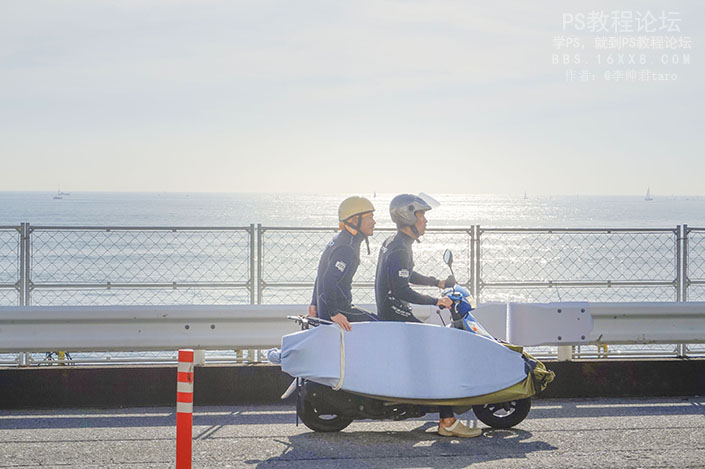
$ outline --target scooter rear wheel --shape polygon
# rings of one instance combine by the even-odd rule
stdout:
[[[343,430],[351,423],[353,419],[335,414],[325,413],[320,412],[314,405],[307,401],[302,399],[297,406],[297,414],[304,424],[310,429],[317,432],[337,432]]]
[[[479,420],[491,427],[498,428],[510,428],[518,424],[526,418],[531,408],[531,398],[525,398],[501,403],[480,405],[475,405],[471,408]]]

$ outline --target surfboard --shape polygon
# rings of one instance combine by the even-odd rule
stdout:
[[[352,331],[344,332],[336,325],[326,325],[283,336],[280,357],[282,370],[294,377],[300,377],[331,387],[364,394],[396,398],[423,399],[454,399],[488,394],[511,386],[525,379],[527,373],[522,355],[507,348],[491,339],[458,329],[428,324],[396,322],[357,322],[352,324]]]

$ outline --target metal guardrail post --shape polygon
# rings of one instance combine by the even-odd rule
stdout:
[[[261,224],[258,224],[257,227],[257,304],[262,304],[262,298],[263,294],[264,282],[262,277],[263,255],[263,241],[264,231]]]
[[[688,245],[689,229],[687,224],[682,225],[682,269],[683,273],[681,281],[682,294],[681,299],[683,301],[687,301],[687,293],[690,282],[688,274],[688,260],[689,254]]]
[[[676,354],[677,358],[686,358],[687,354],[687,344],[677,344],[676,349]]]
[[[256,274],[256,262],[255,258],[256,252],[255,242],[256,244],[255,228],[255,224],[250,224],[249,232],[250,254],[250,269],[249,278],[250,287],[249,285],[250,293],[250,304],[256,304],[256,290],[258,284]]]
[[[477,293],[475,289],[475,280],[476,276],[475,271],[475,235],[474,237],[475,229],[474,224],[467,232],[469,239],[470,250],[469,269],[469,284],[468,286],[473,296],[473,297],[477,298]]]
[[[681,225],[677,225],[674,232],[675,236],[676,252],[676,277],[675,281],[676,295],[676,301],[682,301],[682,280],[683,278],[681,270],[682,266],[682,248],[681,244],[682,240],[681,229]]]
[[[252,284],[251,293],[251,304],[261,303],[261,297],[262,297],[260,288],[261,282],[261,248],[260,250],[261,242],[260,231],[261,225],[257,224],[257,236],[255,236],[255,225],[251,223],[250,228],[250,276]],[[251,350],[247,350],[248,359],[249,358],[251,362],[253,354],[258,357],[257,351]],[[240,362],[243,358],[243,350],[237,350],[236,353]],[[255,253],[257,253],[257,263],[255,260]],[[254,294],[256,290],[258,294]]]
[[[26,249],[27,227],[28,223],[22,222],[18,230],[20,235],[19,246],[19,270],[18,293],[18,297],[19,306],[24,306],[26,297],[26,280],[27,274],[25,261],[27,254]]]
[[[573,361],[574,346],[558,346],[557,355],[557,361]]]
[[[30,222],[23,222],[20,226],[20,233],[21,237],[20,242],[20,296],[19,301],[21,306],[26,306],[30,305],[30,285],[31,281],[30,266]],[[18,354],[17,360],[20,367],[30,366],[31,354],[27,352],[23,352]]]
[[[475,225],[474,228],[474,266],[475,272],[473,276],[473,294],[479,304],[481,298],[481,253],[481,232],[480,225]]]
[[[32,256],[31,247],[31,239],[33,228],[31,228],[30,223],[26,223],[25,253],[25,305],[27,306],[31,305],[31,293],[33,288],[31,266],[31,260]]]

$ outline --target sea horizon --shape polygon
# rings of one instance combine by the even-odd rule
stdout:
[[[62,192],[36,191],[0,191],[0,225],[15,225],[26,222],[37,225],[147,226],[246,226],[259,223],[266,226],[337,227],[337,207],[348,193],[237,192],[139,192],[71,191]],[[432,194],[442,205],[429,213],[429,227],[465,227],[472,226],[526,228],[670,228],[678,225],[705,226],[705,196],[679,195],[664,196],[652,194],[654,200],[644,200],[644,195],[524,195],[524,191],[516,194],[468,194],[446,193]],[[369,198],[376,207],[377,227],[392,228],[387,206],[395,193],[359,194]]]

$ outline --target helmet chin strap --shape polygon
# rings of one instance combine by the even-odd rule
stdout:
[[[347,219],[342,222],[350,232],[355,236],[359,233],[363,236],[364,242],[365,240],[367,250],[367,254],[370,255],[371,253],[369,245],[369,241],[368,236],[363,233],[360,229],[362,220],[362,214],[357,214],[357,223],[354,225],[348,222]]]
[[[415,241],[418,243],[420,243],[420,236],[418,230],[415,225],[410,226],[410,228],[414,234],[415,236]]]

